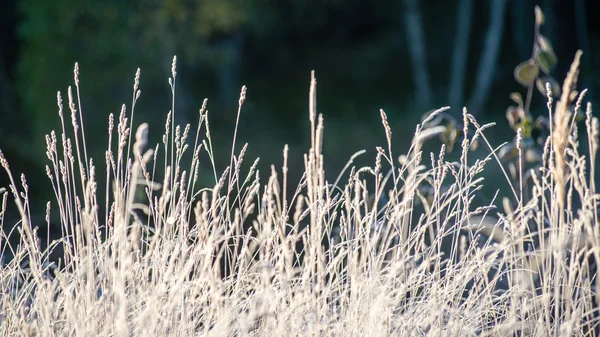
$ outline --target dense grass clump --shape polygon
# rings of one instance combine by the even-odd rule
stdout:
[[[516,139],[516,181],[504,173],[512,198],[504,199],[504,210],[496,209],[495,204],[474,207],[473,199],[484,183],[482,173],[487,165],[504,165],[484,135],[491,124],[481,125],[464,109],[459,161],[448,162],[444,145],[438,153],[424,154],[422,142],[445,131],[443,127],[430,125],[445,109],[437,110],[418,125],[408,153],[397,154],[385,111],[380,112],[388,145],[378,148],[373,167],[354,167],[352,158],[335,183],[327,182],[323,164],[324,120],[317,112],[317,83],[313,73],[309,94],[311,147],[304,156],[304,175],[296,187],[287,180],[287,145],[283,150],[283,165],[273,166],[264,185],[255,160],[248,171],[242,169],[246,147],[237,148],[235,134],[228,168],[216,173],[214,186],[202,187],[197,174],[204,157],[215,167],[205,100],[196,130],[174,124],[174,109],[168,113],[162,143],[150,148],[147,124],[141,124],[133,136],[134,109],[139,96],[139,70],[135,78],[132,106],[129,113],[124,105],[118,117],[109,116],[108,131],[110,138],[103,164],[88,158],[79,97],[79,68],[75,68],[75,94],[68,90],[70,120],[66,117],[60,92],[57,99],[62,129],[47,136],[48,173],[56,198],[47,208],[48,227],[52,211],[59,217],[63,236],[41,251],[37,225],[31,221],[26,177],[18,183],[1,151],[0,162],[12,182],[2,194],[0,222],[12,232],[1,232],[0,252],[14,256],[0,268],[0,336],[596,336],[598,328],[597,263],[600,259],[600,229],[598,225],[598,196],[593,178],[599,126],[588,103],[585,116],[587,139],[582,147],[573,117],[581,107],[581,95],[573,112],[568,107],[577,80],[579,53],[557,98],[548,87],[548,109],[551,125],[538,168],[525,171],[525,154],[520,127]],[[8,200],[14,200],[22,219],[12,227],[3,223]],[[470,149],[475,143],[487,147],[487,156],[473,161]],[[50,261],[50,253],[58,247],[65,251],[59,264]],[[176,63],[174,58],[170,83],[175,101]],[[11,245],[7,239],[14,230],[20,233],[19,245]],[[246,96],[245,86],[239,98],[238,121]],[[590,156],[580,153],[585,145]]]

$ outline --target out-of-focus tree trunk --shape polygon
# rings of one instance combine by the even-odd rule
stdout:
[[[21,159],[30,163],[41,164],[40,156],[36,155],[33,144],[28,136],[28,131],[27,126],[19,112],[18,102],[16,98],[16,94],[11,77],[8,70],[6,59],[0,53],[0,146],[0,150],[8,151],[18,153]]]
[[[592,76],[591,61],[591,50],[588,37],[587,28],[586,12],[584,0],[574,0],[575,10],[575,20],[578,48],[583,51],[582,60],[582,66],[583,70],[581,75],[582,86],[588,90],[586,98],[592,102],[593,98],[592,82],[589,77]]]
[[[558,23],[556,12],[556,0],[542,0],[540,5],[545,17],[545,21],[542,29],[543,33],[542,34],[547,37],[551,41],[556,41],[559,21]],[[528,14],[532,17],[534,15]]]
[[[491,0],[489,3],[490,22],[488,28],[484,45],[484,49],[479,63],[474,90],[468,106],[470,113],[474,115],[480,114],[483,107],[488,97],[493,80],[497,65],[497,60],[503,35],[504,23],[504,17],[506,6],[506,0]]]
[[[431,105],[431,89],[427,64],[427,56],[425,50],[425,40],[423,32],[423,28],[420,10],[418,4],[418,0],[404,0],[405,9],[404,12],[404,20],[407,37],[408,49],[410,54],[413,73],[413,79],[415,86],[417,103],[421,108],[425,108]]]
[[[188,114],[189,111],[194,111],[195,107],[188,109],[188,103],[190,100],[189,86],[183,84],[185,77],[183,76],[177,76],[175,83],[175,109],[172,116],[175,118],[171,122],[173,126],[181,125],[182,129],[185,125],[190,124],[192,120]],[[168,77],[172,77],[171,70],[171,62],[174,56],[177,56],[177,61],[176,68],[178,74],[184,73],[183,68],[186,60],[177,55],[175,43],[173,37],[174,33],[172,29],[166,25],[162,25],[160,28],[161,40],[162,45],[161,50],[162,57],[160,59],[163,64],[161,65],[169,65],[168,72]],[[164,118],[157,115],[156,118]]]
[[[450,105],[454,111],[459,111],[462,109],[466,70],[465,71],[469,48],[469,41],[473,9],[473,0],[459,0],[456,18],[456,26],[455,41],[453,47],[453,55],[451,67],[451,73],[449,89],[449,99]]]
[[[0,136],[9,130],[15,130],[16,123],[15,122],[15,116],[18,116],[14,99],[15,95],[9,75],[5,65],[4,59],[0,53],[0,113],[2,113],[2,123],[0,123]]]
[[[545,19],[542,27],[541,28],[541,34],[547,38],[553,45],[555,52],[560,46],[560,38],[558,33],[560,30],[560,23],[556,13],[556,0],[541,0],[540,6],[544,14]],[[545,106],[547,102],[547,98],[546,95],[539,95],[537,93],[533,95],[539,106]],[[532,8],[528,17],[535,18],[534,11]],[[533,41],[531,39],[529,48],[533,48]],[[565,64],[567,70],[570,65],[570,61]],[[532,23],[529,30],[533,30],[534,24]],[[560,56],[558,56],[558,63],[562,62]],[[573,55],[568,55],[572,60]],[[556,72],[552,74],[556,77]]]
[[[530,57],[532,42],[530,36],[534,36],[531,32],[533,28],[533,6],[531,6],[530,0],[512,0],[510,8],[510,28],[509,30],[512,34],[513,45],[516,53],[520,62]]]
[[[242,34],[238,32],[222,40],[220,46],[224,57],[218,71],[219,93],[219,104],[224,107],[237,106],[239,91],[241,88],[237,82],[242,59]]]

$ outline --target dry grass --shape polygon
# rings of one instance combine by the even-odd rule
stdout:
[[[281,170],[273,165],[267,183],[262,186],[256,160],[247,173],[241,169],[246,148],[233,143],[229,167],[219,175],[215,170],[215,186],[202,189],[197,174],[201,158],[208,158],[215,168],[205,100],[195,136],[174,123],[175,110],[168,113],[162,144],[149,149],[147,124],[141,124],[132,138],[133,114],[139,91],[139,70],[135,78],[133,98],[129,116],[124,105],[117,120],[109,119],[110,140],[105,157],[106,186],[98,186],[96,164],[87,156],[79,96],[78,67],[75,71],[76,98],[68,89],[71,124],[68,128],[59,92],[58,101],[62,130],[47,136],[49,165],[47,171],[57,199],[46,210],[59,213],[63,239],[41,252],[37,231],[40,225],[31,223],[26,179],[17,184],[3,155],[0,162],[11,179],[10,191],[22,218],[11,230],[21,233],[19,246],[8,245],[8,233],[2,232],[0,250],[15,257],[0,268],[0,336],[500,336],[596,336],[598,328],[597,262],[600,258],[600,237],[597,215],[598,198],[593,180],[595,154],[598,147],[598,122],[587,105],[588,158],[580,154],[577,130],[566,112],[564,94],[554,111],[550,94],[548,107],[554,115],[554,128],[546,146],[542,169],[532,173],[533,187],[524,195],[522,180],[514,186],[506,174],[516,206],[500,213],[494,206],[473,208],[473,198],[484,182],[481,175],[486,166],[501,164],[483,132],[492,125],[481,126],[464,110],[463,131],[462,154],[458,162],[447,162],[444,147],[425,165],[420,145],[439,129],[423,128],[445,109],[440,109],[418,126],[408,153],[398,158],[385,112],[380,112],[388,144],[378,149],[374,167],[355,168],[350,162],[333,185],[326,181],[321,150],[324,139],[323,117],[317,113],[316,80],[313,73],[309,92],[311,147],[304,156],[305,172],[297,187],[289,187],[286,145]],[[476,140],[488,145],[490,155],[478,160],[471,159],[469,149]],[[61,244],[65,252],[60,265],[49,262],[49,252]],[[564,89],[574,91],[577,69],[576,60]],[[170,84],[175,98],[176,64],[174,59]],[[247,92],[244,87],[239,98],[238,121]],[[9,195],[3,191],[2,226]],[[105,189],[107,200],[98,200],[97,189]],[[423,197],[420,187],[428,187],[432,195]],[[370,194],[385,202],[368,202]],[[191,162],[183,158],[190,152]]]

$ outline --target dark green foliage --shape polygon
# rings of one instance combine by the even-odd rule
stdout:
[[[56,92],[61,90],[66,100],[66,83],[72,83],[73,63],[78,62],[86,71],[80,82],[92,96],[83,95],[82,100],[88,111],[86,125],[95,132],[105,129],[108,112],[118,113],[121,103],[126,103],[129,110],[131,100],[130,95],[134,72],[137,67],[144,69],[142,88],[153,111],[141,112],[152,118],[152,114],[162,117],[169,108],[168,104],[157,105],[158,102],[169,102],[166,78],[169,70],[164,67],[165,61],[177,53],[184,62],[185,70],[198,75],[210,69],[221,69],[229,64],[237,51],[226,46],[227,38],[233,34],[249,27],[258,32],[269,30],[272,21],[268,12],[262,13],[261,9],[268,1],[259,0],[251,1],[146,1],[126,2],[113,0],[97,2],[88,0],[84,2],[32,0],[21,2],[19,8],[24,18],[18,31],[23,43],[19,71],[18,91],[32,126],[32,133],[38,135],[45,134],[57,126]],[[44,145],[42,136],[33,139],[39,151]],[[114,81],[127,73],[131,74],[131,82]],[[102,131],[95,135],[100,136],[106,132]]]

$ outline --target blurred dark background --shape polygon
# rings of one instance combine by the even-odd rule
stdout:
[[[303,170],[302,154],[309,148],[308,97],[310,70],[316,70],[318,82],[318,110],[325,115],[325,158],[329,180],[333,181],[350,156],[358,150],[367,149],[357,164],[373,164],[376,146],[386,144],[378,109],[385,109],[393,130],[393,145],[397,156],[407,151],[416,124],[425,112],[448,104],[453,115],[459,117],[463,105],[483,123],[493,121],[499,124],[488,134],[495,146],[514,137],[504,117],[511,91],[526,92],[513,78],[514,66],[530,57],[534,30],[534,6],[539,4],[547,18],[541,32],[551,40],[559,62],[552,75],[561,83],[578,48],[584,50],[580,87],[589,89],[587,99],[594,101],[600,84],[600,2],[596,0],[390,0],[375,1],[347,0],[200,0],[78,1],[62,0],[25,0],[2,2],[0,16],[0,147],[9,161],[14,174],[27,174],[35,219],[43,219],[46,201],[54,197],[43,167],[47,164],[44,135],[59,126],[55,93],[60,90],[66,102],[66,88],[73,83],[73,64],[79,61],[82,104],[89,150],[93,155],[101,173],[104,169],[108,113],[118,114],[123,103],[130,109],[134,74],[141,67],[141,97],[136,108],[135,125],[148,121],[152,139],[157,143],[164,130],[165,117],[172,103],[168,81],[173,55],[178,56],[176,105],[177,123],[196,126],[199,108],[207,97],[218,171],[228,165],[240,86],[247,85],[248,95],[242,112],[237,151],[248,141],[247,167],[260,155],[263,179],[270,173],[269,164],[281,166],[283,145],[289,143],[291,183],[297,182]],[[205,156],[202,178],[207,187],[215,184],[210,164]],[[545,113],[545,101],[537,92],[531,109],[534,116]],[[491,179],[489,192],[504,186],[501,179]],[[500,172],[492,162],[488,175],[497,176]],[[4,172],[0,173],[0,186],[8,186]],[[438,150],[441,143],[433,139],[430,150]]]

